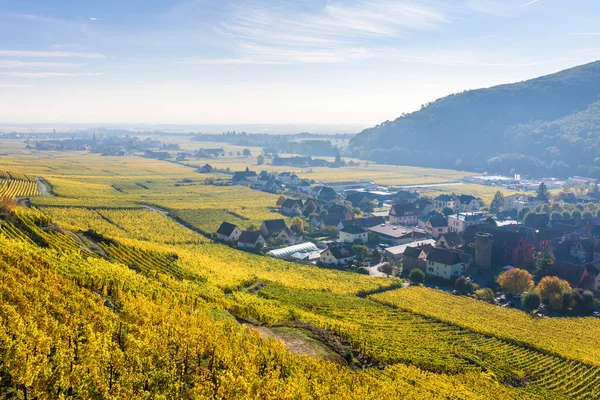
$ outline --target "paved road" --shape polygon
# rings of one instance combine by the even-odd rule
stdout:
[[[48,189],[47,183],[42,179],[44,178],[36,177],[35,178],[35,179],[38,184],[39,189],[43,196],[50,197],[54,196]]]
[[[377,265],[365,268],[369,271],[369,275],[373,277],[388,277],[388,275],[378,270],[378,268],[380,264]]]

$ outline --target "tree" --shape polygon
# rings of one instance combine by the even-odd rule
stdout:
[[[276,206],[278,207],[282,207],[284,202],[285,202],[287,198],[283,195],[280,195],[276,202]]]
[[[243,156],[246,157],[250,157],[251,155],[251,153],[249,149],[244,149],[243,152]]]
[[[357,260],[362,261],[364,261],[368,253],[368,247],[362,244],[356,244],[352,245],[352,248],[356,254]]]
[[[335,157],[334,164],[337,166],[343,166],[345,164],[340,155],[339,152],[338,152]]]
[[[563,309],[566,300],[563,295],[571,293],[572,290],[568,282],[555,276],[546,276],[541,279],[536,288],[543,299],[547,300],[550,307],[554,310],[559,310]]]
[[[524,207],[518,212],[518,216],[519,220],[523,221],[526,214],[530,212],[532,210],[528,207]]]
[[[378,268],[379,271],[388,275],[389,276],[391,276],[393,273],[393,265],[388,262],[384,262],[386,263],[381,264]]]
[[[527,227],[535,227],[537,223],[537,213],[534,211],[530,211],[524,216],[523,220],[523,224]]]
[[[483,301],[494,304],[496,301],[494,296],[494,292],[489,288],[483,288],[475,291],[475,296],[478,300]]]
[[[451,215],[454,214],[454,210],[452,208],[448,207],[444,207],[442,211],[445,216]]]
[[[265,158],[262,154],[257,157],[257,164],[259,165],[263,165],[265,162]]]
[[[544,246],[536,255],[534,263],[534,272],[536,277],[540,278],[551,275],[556,275],[557,269],[556,269],[554,253],[550,246]]]
[[[553,211],[550,215],[550,219],[553,220],[559,220],[563,219],[563,214],[561,212],[557,211]]]
[[[304,229],[304,223],[302,219],[296,216],[296,217],[293,218],[291,222],[291,226],[295,226],[299,228],[302,232]]]
[[[415,268],[410,272],[409,276],[409,280],[414,284],[418,284],[423,282],[425,278],[425,276],[424,272],[419,269]]]
[[[571,213],[568,211],[566,210],[562,212],[563,219],[571,219],[572,217]]]
[[[490,205],[490,212],[497,214],[502,209],[504,204],[504,199],[505,201],[503,194],[499,191],[498,190],[495,194],[493,199]]]
[[[585,219],[591,219],[593,218],[593,214],[589,211],[585,211],[584,213],[583,211],[582,218]]]
[[[378,250],[374,249],[372,252],[371,257],[371,263],[376,264],[380,263],[382,259],[382,255],[381,254]]]
[[[533,228],[540,229],[546,228],[550,220],[549,214],[545,213],[537,213],[532,211],[526,214],[523,220],[523,225],[527,227]]]
[[[581,295],[584,301],[585,310],[590,311],[594,310],[595,306],[595,298],[593,292],[589,290],[584,290]]]
[[[519,294],[527,291],[534,287],[533,277],[528,271],[518,268],[514,268],[501,274],[498,278],[498,282],[502,288],[513,294]]]
[[[541,200],[547,202],[550,198],[550,194],[545,183],[541,182],[536,192],[536,197]]]
[[[526,292],[528,293],[524,293],[521,300],[523,305],[526,309],[531,311],[536,309],[540,306],[541,302],[541,297],[539,293],[535,291],[530,291]]]
[[[581,211],[577,209],[573,211],[571,215],[572,215],[572,218],[577,219],[581,219],[582,217]]]
[[[461,294],[465,295],[471,293],[477,289],[476,285],[471,281],[463,276],[461,276],[456,279],[455,283],[455,287],[457,291]]]

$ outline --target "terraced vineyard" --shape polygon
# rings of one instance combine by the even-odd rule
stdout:
[[[260,291],[261,296],[284,303],[288,307],[299,307],[302,312],[296,314],[302,319],[328,329],[333,328],[367,354],[387,364],[404,363],[418,366],[424,369],[440,373],[469,373],[475,371],[490,373],[503,384],[520,388],[524,391],[536,395],[588,399],[600,397],[600,368],[549,354],[434,319],[410,312],[388,307],[371,301],[353,297],[307,290],[295,290],[272,284]]]
[[[520,311],[495,306],[462,296],[457,296],[420,287],[412,287],[405,290],[396,290],[374,295],[370,298],[380,303],[418,314],[435,318],[467,329],[494,336],[517,343],[525,343],[547,352],[595,365],[600,367],[600,350],[595,342],[600,335],[600,320],[592,317],[582,318],[534,318]],[[556,332],[569,332],[573,339],[567,340]]]
[[[12,199],[18,197],[23,197],[36,196],[40,195],[37,182],[34,177],[17,172],[4,171],[0,171],[0,199],[7,198]]]
[[[131,269],[152,275],[156,273],[161,273],[181,280],[185,279],[194,281],[202,278],[201,277],[181,269],[178,265],[176,261],[178,257],[176,254],[166,254],[111,243],[101,243],[100,246],[105,251],[108,256],[121,263],[130,267]]]
[[[39,245],[52,248],[59,251],[67,251],[89,253],[87,249],[83,248],[71,234],[63,232],[58,228],[51,224],[51,219],[45,215],[35,210],[20,208],[16,208],[14,215],[16,220],[22,231],[26,232],[28,237],[34,242]],[[17,227],[12,228],[14,231]]]
[[[179,225],[169,218],[156,212],[143,208],[95,208],[91,209],[79,207],[40,207],[41,211],[52,218],[61,228],[77,231],[83,231],[92,230],[110,238],[119,239],[131,239],[155,243],[178,244],[197,244],[207,242],[203,237]]]

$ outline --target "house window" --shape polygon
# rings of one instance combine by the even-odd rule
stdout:
[[[428,268],[428,269],[429,272],[433,272],[434,271],[433,268]]]

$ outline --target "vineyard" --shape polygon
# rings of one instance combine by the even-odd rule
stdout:
[[[459,297],[438,291],[432,291],[424,288],[412,287],[405,290],[398,290],[370,296],[375,301],[411,312],[434,318],[478,332],[491,335],[517,343],[527,343],[533,345],[542,350],[568,358],[600,366],[600,349],[595,344],[596,338],[600,336],[600,321],[596,318],[557,318],[553,319],[543,318],[533,318],[523,312],[494,306],[465,297]],[[556,332],[568,332],[572,336],[571,340],[566,340]],[[510,324],[505,323],[510,320]]]
[[[275,399],[324,398],[368,399],[397,398],[408,395],[415,399],[455,397],[469,399],[499,398],[504,399],[520,397],[518,390],[499,386],[490,378],[474,372],[456,376],[426,372],[414,367],[399,364],[380,372],[368,371],[353,372],[342,366],[319,359],[292,355],[278,342],[260,339],[257,334],[229,320],[219,320],[209,317],[211,305],[199,297],[209,289],[196,284],[146,277],[120,264],[70,253],[62,255],[27,244],[0,238],[0,294],[3,300],[0,310],[0,322],[8,335],[0,331],[0,342],[6,351],[0,369],[13,385],[14,391],[26,397],[55,398],[65,394],[82,398],[105,397],[133,399],[151,397],[182,398],[252,398]]]
[[[544,396],[554,395],[572,398],[593,398],[600,395],[600,367],[593,366],[544,353],[491,336],[485,335],[451,324],[410,312],[393,309],[371,301],[354,297],[304,290],[294,290],[277,285],[269,285],[259,293],[269,299],[281,301],[289,307],[297,307],[307,313],[299,313],[300,317],[327,329],[335,329],[368,355],[387,364],[404,363],[439,373],[466,373],[475,371],[492,373],[499,381],[509,385],[523,387],[525,391]]]
[[[19,197],[27,197],[40,195],[37,182],[34,177],[20,173],[0,170],[0,199],[6,198],[11,199]]]
[[[405,282],[285,262],[244,252],[211,241],[177,223],[176,219],[203,231],[212,231],[224,219],[246,228],[272,216],[276,196],[240,187],[209,186],[189,168],[156,160],[82,155],[41,156],[31,151],[18,160],[3,159],[2,169],[22,169],[26,174],[0,173],[0,182],[29,182],[37,192],[36,175],[51,179],[56,197],[32,197],[33,207],[15,206],[0,208],[0,399],[110,398],[119,399],[400,399],[600,399],[600,351],[597,346],[600,320],[588,318],[533,318],[528,314],[421,287],[401,288]],[[300,331],[337,354],[332,360],[290,351],[290,343],[261,337],[262,331],[284,329],[301,343]],[[430,171],[430,178],[453,180],[453,175]],[[376,166],[369,167],[383,179],[394,179]],[[145,205],[167,210],[169,215],[149,209]],[[406,180],[417,171],[406,169]]]

